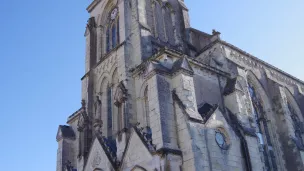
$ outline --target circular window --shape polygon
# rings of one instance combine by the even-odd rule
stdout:
[[[229,147],[230,142],[228,138],[227,134],[223,128],[218,128],[215,132],[215,138],[216,142],[220,148],[225,149],[223,150],[227,150]]]
[[[217,144],[221,147],[224,146],[225,142],[225,138],[223,134],[219,132],[216,132],[215,136]]]

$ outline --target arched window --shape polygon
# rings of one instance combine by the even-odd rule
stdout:
[[[145,113],[145,118],[146,126],[148,126],[149,128],[150,124],[149,110],[148,95],[148,86],[147,86],[144,91],[144,106],[145,110],[144,115]]]
[[[166,36],[165,33],[164,29],[165,30],[163,17],[163,13],[162,6],[161,8],[162,2],[159,0],[154,0],[154,8],[155,20],[155,24],[157,32],[157,35],[160,40],[165,42],[166,40],[165,41]]]
[[[274,157],[271,157],[270,154],[272,154],[272,149],[273,149],[269,132],[266,119],[265,116],[263,106],[261,102],[261,99],[257,93],[254,87],[250,84],[249,83],[248,89],[252,103],[253,107],[253,110],[254,120],[257,126],[257,133],[256,133],[259,139],[260,144],[263,150],[264,160],[266,168],[266,170],[273,170],[270,168],[276,168],[276,165]]]
[[[175,17],[174,12],[170,4],[168,3],[167,3],[164,8],[164,16],[166,35],[168,42],[172,45],[176,44],[175,43],[175,32],[174,21],[173,17]]]
[[[112,131],[113,127],[112,122],[113,122],[112,113],[112,90],[110,86],[108,86],[107,91],[107,135],[110,140],[112,137]]]
[[[156,37],[155,28],[155,12],[154,14],[155,5],[153,1],[155,0],[147,0],[146,3],[146,13],[147,23],[150,28],[151,32],[151,35]]]
[[[112,49],[116,47],[119,43],[119,20],[118,9],[117,7],[111,10],[113,11],[110,11],[110,14],[106,17],[108,17],[107,21],[105,25],[106,25],[106,42],[105,40],[106,48],[106,53],[110,52],[111,50]]]

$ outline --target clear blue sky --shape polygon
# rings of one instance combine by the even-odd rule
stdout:
[[[28,0],[6,1],[2,0],[0,4],[0,69],[1,77],[0,92],[1,96],[0,101],[0,131],[1,139],[0,143],[1,151],[0,161],[1,171],[15,171],[19,170],[28,171],[54,171],[56,166],[56,156],[57,144],[55,138],[58,125],[65,124],[66,118],[80,107],[81,79],[84,73],[84,56],[85,40],[83,36],[88,15],[85,10],[90,0],[55,0],[49,1]],[[304,62],[303,57],[304,23],[304,0],[298,0],[229,0],[185,0],[190,10],[191,23],[193,27],[209,33],[214,28],[222,33],[222,39],[227,41],[266,61],[303,80],[304,76],[303,67]]]

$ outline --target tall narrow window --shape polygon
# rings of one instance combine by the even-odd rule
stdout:
[[[150,126],[150,122],[149,111],[148,96],[148,85],[145,89],[144,94],[144,102],[145,112],[145,116],[146,126]]]
[[[116,25],[115,22],[112,26],[112,48],[115,48],[116,46],[116,33],[117,35],[116,30]]]
[[[107,129],[107,135],[110,140],[112,137],[112,91],[110,86],[108,86],[107,91],[107,116],[108,114],[107,118],[107,122],[108,128],[107,126],[108,131]]]
[[[105,25],[107,26],[106,35],[106,50],[107,54],[109,52],[117,46],[119,42],[119,20],[118,9],[116,6],[110,13],[108,17],[107,22]]]
[[[265,120],[263,106],[261,103],[260,99],[253,86],[249,84],[249,91],[253,106],[253,111],[254,117],[257,127],[257,135],[259,139],[260,143],[263,148],[263,153],[265,161],[266,170],[272,170],[271,167],[274,169],[276,169],[276,164],[274,156],[273,156],[269,154],[273,154],[271,141],[266,119]],[[267,138],[263,139],[264,135]]]
[[[154,0],[147,0],[146,3],[146,13],[147,23],[150,28],[151,32],[151,35],[155,36],[155,32],[154,17],[154,2],[151,2]]]
[[[168,3],[165,7],[165,17],[164,15],[165,21],[165,28],[168,42],[172,45],[176,44],[175,43],[175,28],[173,22],[174,22],[172,17],[174,17],[173,10],[172,8]]]
[[[161,2],[159,0],[155,0],[155,9],[154,7],[155,13],[155,22],[157,30],[158,36],[158,37],[161,41],[165,41],[164,23],[163,16],[163,12],[161,6]]]
[[[108,26],[106,33],[106,52],[108,53],[110,50],[110,29]]]
[[[119,18],[115,19],[117,20],[116,23],[116,44],[119,44],[120,41],[119,36]]]

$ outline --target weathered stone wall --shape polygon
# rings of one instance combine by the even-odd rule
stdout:
[[[140,121],[142,127],[149,125],[152,130],[152,142],[156,149],[150,151],[145,145],[141,137],[131,131],[123,134],[122,139],[117,141],[118,149],[118,161],[122,162],[121,168],[115,170],[179,170],[234,171],[244,171],[247,165],[242,142],[246,141],[252,170],[257,171],[265,169],[265,159],[258,137],[236,129],[232,124],[226,108],[236,117],[240,125],[249,129],[256,130],[258,126],[255,122],[253,104],[248,91],[248,83],[252,84],[261,98],[263,108],[262,119],[269,130],[263,137],[267,142],[267,154],[276,165],[276,170],[303,170],[303,155],[291,138],[295,137],[293,123],[286,105],[286,99],[292,102],[299,116],[304,116],[304,83],[257,59],[229,44],[221,41],[217,32],[210,35],[191,28],[189,19],[188,10],[183,1],[175,0],[160,1],[156,0],[95,0],[88,9],[90,13],[90,18],[85,34],[86,38],[85,74],[82,80],[82,98],[86,103],[87,112],[91,120],[94,116],[94,96],[99,96],[102,102],[101,119],[103,121],[102,136],[108,136],[108,119],[107,88],[111,87],[111,97],[113,102],[116,89],[119,83],[123,83],[127,91],[127,97],[124,115],[128,120],[126,127],[131,127]],[[78,158],[79,134],[77,130],[79,115],[68,121],[74,132],[76,140],[63,139],[58,142],[57,171],[61,171],[64,164],[68,159],[80,171],[90,171],[94,169],[113,170],[117,163],[111,162],[104,148],[96,138],[93,144],[88,158]],[[119,23],[119,45],[106,54],[106,44],[105,27],[107,18],[113,7],[118,7]],[[186,54],[190,55],[193,73],[185,68],[174,70],[174,63]],[[217,104],[218,108],[203,119],[198,110],[204,103]],[[117,107],[112,103],[112,122],[114,138],[119,133],[118,120],[119,115]],[[216,141],[216,133],[219,129],[224,131],[228,148],[221,148]],[[153,72],[147,73],[143,62],[149,58],[160,61]],[[227,81],[234,78],[237,80],[232,92],[227,95],[223,95]],[[173,50],[160,57],[150,57],[164,46]],[[144,103],[144,90],[148,87],[148,109]],[[135,70],[142,73],[134,74]]]

